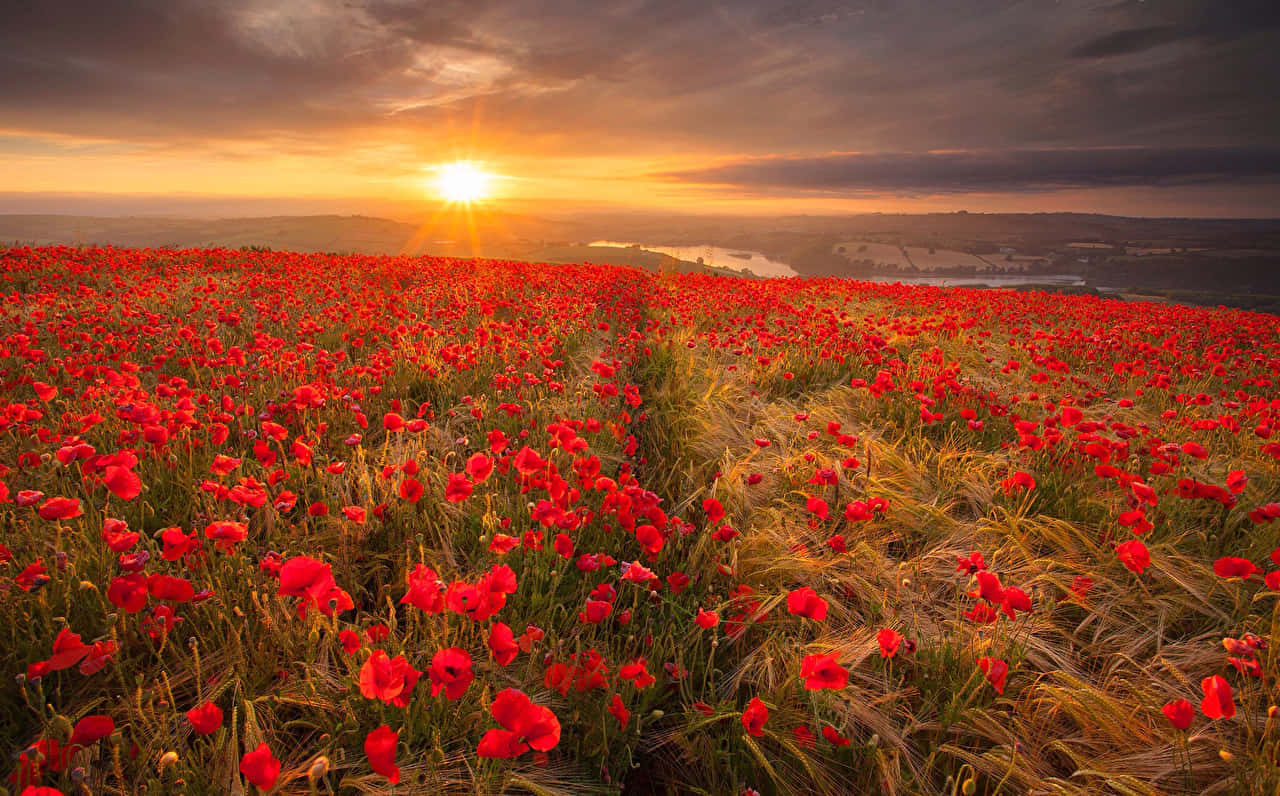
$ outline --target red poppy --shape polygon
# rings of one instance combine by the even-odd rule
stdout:
[[[987,680],[997,693],[1003,694],[1007,674],[1009,670],[1008,664],[1004,660],[990,657],[982,657],[977,660],[978,666],[985,674]]]
[[[189,710],[185,714],[193,729],[197,734],[206,735],[213,733],[221,726],[223,719],[223,712],[213,701],[206,701],[205,703]]]
[[[852,741],[840,733],[832,725],[825,725],[821,731],[824,738],[831,743],[839,747],[848,746]]]
[[[789,613],[799,616],[819,621],[823,620],[827,616],[828,608],[827,602],[818,596],[816,592],[810,587],[802,587],[789,593],[787,599],[787,605]]]
[[[467,473],[475,484],[484,482],[490,475],[494,468],[493,460],[482,453],[475,453],[467,461],[465,469]]]
[[[399,487],[399,496],[403,499],[413,503],[417,503],[424,493],[424,487],[420,482],[413,478],[406,478],[401,483]]]
[[[1229,719],[1235,715],[1235,706],[1233,700],[1233,691],[1230,685],[1223,677],[1216,675],[1202,680],[1202,688],[1204,696],[1201,702],[1201,709],[1205,716],[1212,719]]]
[[[407,577],[409,590],[400,600],[400,604],[410,604],[421,610],[430,614],[437,614],[442,612],[445,606],[444,585],[434,570],[422,564],[417,564]]]
[[[349,629],[340,631],[339,636],[339,642],[343,648],[347,655],[351,655],[361,648],[362,644],[361,640],[358,634]]]
[[[415,670],[402,655],[391,659],[384,650],[375,650],[362,667],[359,676],[359,684],[362,695],[371,699],[379,699],[395,707],[407,707],[412,690],[421,676],[422,672]]]
[[[877,635],[877,639],[880,649],[880,653],[883,658],[890,658],[894,657],[898,650],[904,638],[896,631],[890,628],[880,629]]]
[[[742,723],[748,734],[754,737],[763,737],[763,728],[769,716],[769,711],[765,704],[757,697],[753,697],[748,704],[741,717]]]
[[[437,651],[432,659],[429,672],[432,696],[437,696],[443,689],[448,700],[455,700],[461,697],[475,677],[472,667],[472,660],[468,652],[458,647],[452,647]]]
[[[1124,566],[1135,573],[1140,574],[1150,565],[1150,556],[1147,548],[1140,540],[1132,539],[1116,546],[1115,550],[1118,557]]]
[[[195,590],[191,583],[183,578],[162,574],[153,574],[147,580],[148,591],[157,600],[173,602],[187,602],[195,596]]]
[[[400,780],[400,770],[395,763],[395,759],[398,742],[398,733],[384,724],[368,734],[364,742],[364,751],[374,772],[386,777],[389,783],[393,785],[398,784]]]
[[[304,602],[299,605],[299,614],[304,616],[308,606],[314,607],[327,616],[354,608],[354,604],[349,594],[337,586],[332,575],[331,566],[306,556],[297,556],[284,562],[280,569],[280,584],[278,592],[281,596],[292,596],[301,598]]]
[[[809,690],[817,690],[824,689],[837,690],[843,688],[847,685],[849,674],[848,670],[838,664],[839,651],[834,651],[829,653],[808,655],[802,660],[801,675],[804,679],[805,688]]]
[[[467,499],[472,494],[473,486],[466,473],[453,473],[449,475],[445,491],[445,497],[448,502],[453,503],[457,503]]]
[[[72,632],[64,627],[57,635],[52,646],[52,654],[47,663],[50,671],[56,671],[68,668],[78,663],[90,652],[91,648],[83,643],[80,635]]]
[[[114,577],[108,586],[107,595],[110,602],[127,613],[135,613],[140,611],[147,605],[148,589],[147,577],[138,573]]]
[[[656,680],[647,670],[647,661],[643,656],[619,668],[618,675],[620,679],[633,681],[636,689],[643,689],[653,684]]]
[[[1213,570],[1217,576],[1224,578],[1237,577],[1247,580],[1254,574],[1262,572],[1259,568],[1246,558],[1234,557],[1223,557],[1216,560],[1213,566]]]
[[[247,536],[247,524],[228,521],[217,521],[209,524],[204,531],[205,537],[214,540],[216,548],[227,553],[233,552],[235,544],[244,541]]]
[[[266,743],[262,743],[252,751],[245,753],[241,759],[239,770],[252,784],[265,791],[270,790],[274,785],[279,775],[282,763],[274,757]]]
[[[1189,727],[1194,717],[1194,709],[1191,703],[1185,699],[1180,699],[1169,702],[1162,707],[1162,711],[1176,729],[1185,730]]]
[[[54,521],[75,518],[84,515],[78,498],[53,497],[44,502],[38,509],[38,514],[42,519]]]
[[[625,706],[620,695],[615,693],[610,702],[607,709],[619,722],[620,728],[625,729],[629,721],[631,713]]]
[[[715,627],[718,623],[720,619],[717,613],[704,610],[700,608],[697,612],[695,619],[696,624],[703,629],[709,629]]]
[[[502,666],[507,666],[516,658],[520,650],[519,646],[516,642],[512,629],[504,623],[495,621],[488,636],[487,643],[496,661]]]
[[[519,690],[508,688],[499,693],[491,705],[490,711],[493,717],[505,729],[491,729],[486,732],[477,748],[477,756],[485,758],[515,758],[531,748],[540,751],[549,751],[559,743],[561,731],[560,723],[550,709],[533,704],[525,694]]]
[[[128,501],[134,499],[140,494],[142,483],[140,477],[130,469],[117,466],[108,466],[103,473],[103,482],[110,492],[120,499]]]

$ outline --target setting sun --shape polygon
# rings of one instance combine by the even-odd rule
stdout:
[[[490,193],[490,186],[493,176],[481,170],[471,161],[459,161],[436,167],[436,176],[433,183],[438,194],[447,201],[456,202],[470,202],[487,198]]]

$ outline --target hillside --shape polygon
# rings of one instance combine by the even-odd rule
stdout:
[[[1266,314],[1005,290],[944,289],[836,280],[751,280],[601,266],[226,250],[54,248],[0,250],[0,372],[8,402],[0,423],[0,734],[14,786],[130,793],[463,793],[1272,793],[1279,787],[1276,614],[1280,589],[1280,321]]]

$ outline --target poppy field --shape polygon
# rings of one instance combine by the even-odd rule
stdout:
[[[225,250],[140,250],[60,247],[0,249],[0,732],[5,748],[3,784],[10,794],[153,793],[1269,793],[1280,787],[1276,636],[1280,628],[1280,318],[1248,312],[1024,292],[909,287],[831,279],[752,280],[596,266]]]

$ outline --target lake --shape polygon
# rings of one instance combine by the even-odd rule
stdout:
[[[697,262],[700,257],[705,265],[739,271],[744,269],[758,276],[767,277],[791,277],[800,275],[787,264],[771,260],[763,254],[736,249],[731,249],[707,245],[703,246],[655,246],[613,241],[595,241],[588,245],[619,248],[630,248],[636,245],[647,251],[657,252],[690,262]]]
[[[639,247],[647,251],[657,252],[691,262],[697,262],[700,257],[705,265],[739,271],[746,270],[760,277],[792,277],[800,275],[788,264],[773,260],[760,253],[709,245],[695,246],[660,246],[603,240],[589,243],[590,246],[621,248]],[[965,286],[984,285],[999,287],[1038,284],[1081,286],[1087,283],[1081,276],[1069,274],[1035,274],[1031,275],[1011,274],[977,274],[972,276],[918,275],[907,276],[881,275],[855,277],[864,281],[940,286]]]

